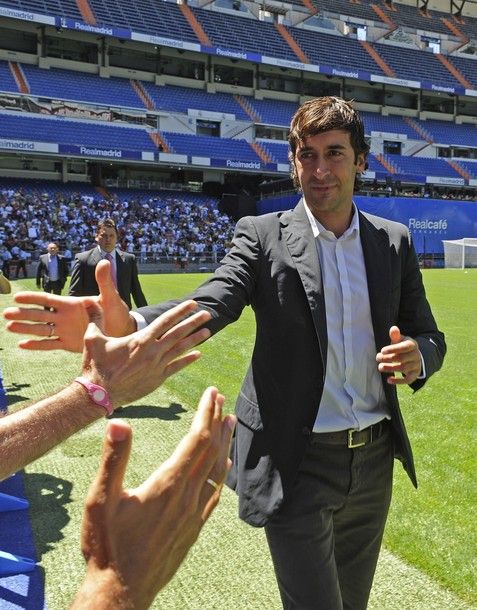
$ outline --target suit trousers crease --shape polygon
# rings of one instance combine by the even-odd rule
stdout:
[[[380,438],[363,447],[349,449],[345,446],[309,442],[291,496],[265,527],[284,610],[366,610],[392,494],[393,450],[392,436],[389,427]]]

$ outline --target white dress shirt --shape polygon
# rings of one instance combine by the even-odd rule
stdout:
[[[51,254],[48,254],[48,274],[51,282],[52,281],[58,281],[59,279],[58,260],[58,256],[56,255],[52,256]]]
[[[112,256],[110,261],[111,267],[111,272],[114,278],[117,274],[116,249],[110,252],[107,252],[101,249],[100,246],[97,246],[100,252],[101,256],[102,259],[109,260],[108,255]]]
[[[306,210],[316,242],[320,262],[325,304],[328,341],[325,383],[318,413],[313,430],[317,432],[328,432],[349,429],[362,429],[390,417],[376,360],[376,348],[372,322],[366,272],[360,237],[358,215],[355,207],[350,227],[338,238],[319,223],[305,204]]]

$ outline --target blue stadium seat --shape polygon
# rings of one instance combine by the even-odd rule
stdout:
[[[78,101],[115,107],[140,109],[144,110],[145,106],[133,88],[129,80],[120,78],[102,78],[97,75],[61,69],[52,68],[47,70],[28,64],[21,64],[24,73],[28,82],[31,94],[36,96],[56,99]]]

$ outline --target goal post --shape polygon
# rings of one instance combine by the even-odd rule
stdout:
[[[477,238],[464,238],[456,240],[443,240],[444,248],[444,252],[445,268],[466,268],[477,267]]]

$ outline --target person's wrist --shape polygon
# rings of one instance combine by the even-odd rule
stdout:
[[[90,379],[89,376],[82,375],[74,379],[73,383],[83,387],[87,394],[92,406],[96,406],[97,408],[102,409],[105,415],[111,415],[114,409],[109,392],[103,381],[98,381]]]
[[[70,610],[132,610],[136,608],[130,596],[128,588],[124,583],[117,572],[111,568],[101,569],[92,566],[90,561],[88,565],[85,577],[75,598]]]

